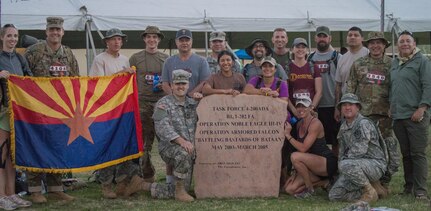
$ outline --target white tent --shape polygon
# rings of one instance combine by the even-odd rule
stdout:
[[[210,31],[214,29],[232,32],[245,31],[271,31],[277,27],[284,27],[291,31],[312,31],[319,25],[327,25],[334,31],[344,31],[354,25],[368,31],[375,30],[380,30],[381,6],[381,0],[269,0],[265,1],[243,0],[232,1],[228,0],[189,0],[185,1],[169,0],[123,0],[119,1],[93,0],[12,0],[8,1],[1,1],[1,23],[13,23],[20,29],[32,30],[45,29],[45,18],[49,16],[62,16],[65,20],[65,29],[74,31],[85,30],[85,23],[90,20],[92,29],[106,30],[115,27],[125,30],[141,30],[150,25],[158,25],[162,30],[175,31],[181,28],[186,28],[196,31]],[[431,8],[431,0],[415,0],[414,2],[402,0],[390,0],[385,2],[385,30],[390,32],[390,27],[396,22],[401,28],[413,31],[431,31],[431,16],[427,15]]]

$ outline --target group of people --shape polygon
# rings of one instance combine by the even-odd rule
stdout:
[[[245,51],[253,58],[251,62],[243,67],[236,56],[226,46],[226,33],[218,31],[212,32],[209,39],[212,52],[207,59],[192,52],[193,36],[189,29],[178,30],[174,39],[179,53],[170,57],[157,49],[164,36],[156,26],[148,26],[141,35],[146,48],[128,58],[119,52],[127,37],[120,29],[114,28],[107,31],[103,40],[106,46],[106,51],[96,56],[89,72],[89,76],[104,76],[122,73],[136,74],[145,150],[140,163],[129,161],[99,170],[103,197],[110,199],[129,196],[137,191],[150,191],[153,198],[174,198],[180,201],[189,202],[195,199],[188,193],[192,176],[193,160],[196,154],[193,144],[197,119],[196,108],[201,98],[213,94],[222,94],[235,96],[239,94],[260,95],[286,100],[289,112],[285,126],[285,140],[282,150],[282,161],[280,183],[281,189],[297,198],[305,198],[313,195],[317,186],[326,189],[330,200],[340,200],[373,202],[388,195],[390,178],[399,168],[398,142],[403,156],[404,176],[404,194],[413,194],[416,199],[429,200],[426,183],[428,174],[428,167],[426,153],[431,101],[431,70],[430,62],[417,47],[412,33],[405,31],[399,34],[397,42],[399,55],[393,59],[386,56],[385,50],[390,44],[381,32],[370,32],[365,40],[362,31],[359,27],[351,27],[347,33],[348,52],[341,56],[331,45],[331,32],[327,26],[317,27],[315,37],[316,51],[310,54],[308,42],[302,38],[295,38],[289,51],[287,31],[282,28],[275,29],[272,37],[273,49],[265,39],[254,39]],[[60,43],[64,33],[62,17],[47,17],[46,40],[29,47],[23,57],[14,51],[18,40],[18,29],[10,23],[1,28],[0,74],[2,93],[0,115],[0,207],[7,210],[31,206],[31,202],[16,195],[14,190],[15,172],[10,159],[10,133],[6,79],[10,74],[45,77],[80,76],[77,62],[70,48]],[[166,184],[155,183],[155,172],[150,155],[155,138],[157,139],[159,153],[166,166]],[[64,193],[59,174],[46,174],[48,197],[71,201],[75,198]],[[27,172],[30,198],[33,203],[43,203],[47,201],[40,184],[42,174]]]

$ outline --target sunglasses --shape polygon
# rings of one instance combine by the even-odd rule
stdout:
[[[413,33],[407,30],[405,30],[403,31],[398,34],[398,36],[405,35],[409,35],[409,36],[413,37]]]

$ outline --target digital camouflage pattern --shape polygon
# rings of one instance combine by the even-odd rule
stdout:
[[[344,200],[351,201],[359,199],[362,194],[362,188],[371,181],[376,181],[380,179],[387,168],[386,158],[379,141],[379,136],[378,131],[372,121],[365,118],[359,113],[355,120],[349,126],[345,121],[341,126],[337,137],[339,141],[339,176],[329,193],[329,200]]]
[[[29,64],[29,66],[34,76],[39,77],[46,77],[53,76],[51,77],[68,76],[79,76],[79,69],[77,61],[70,48],[63,45],[55,52],[47,45],[46,40],[35,44],[29,47],[25,52],[25,56]],[[53,67],[63,66],[61,65],[65,65],[65,71],[53,71]],[[62,74],[57,75],[58,72],[62,72]]]
[[[156,134],[159,140],[158,149],[162,160],[173,167],[174,172],[172,173],[178,178],[186,180],[185,185],[189,184],[188,180],[192,178],[191,172],[193,167],[193,162],[194,156],[188,154],[182,147],[171,141],[179,137],[181,137],[194,144],[194,139],[197,120],[197,114],[196,112],[197,102],[188,96],[183,104],[177,100],[172,94],[164,97],[157,102],[153,116]],[[152,196],[156,198],[174,197],[175,188],[171,187],[174,185],[167,185],[157,184],[152,186]],[[190,187],[186,187],[187,190]]]
[[[392,120],[389,116],[389,103],[390,81],[391,58],[385,55],[380,59],[373,59],[368,55],[355,61],[352,66],[347,86],[347,92],[356,94],[357,95],[362,106],[360,113],[369,118],[378,126],[386,142],[387,152],[389,158],[388,169],[380,181],[383,183],[389,183],[393,174],[398,171],[400,163],[400,157],[398,149],[398,141],[396,138],[392,128]]]

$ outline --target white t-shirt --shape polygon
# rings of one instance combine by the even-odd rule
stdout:
[[[351,67],[353,63],[353,62],[362,57],[367,55],[369,51],[368,50],[367,48],[363,47],[357,52],[353,54],[349,51],[340,57],[339,61],[338,62],[337,69],[335,77],[335,81],[339,83],[342,83],[342,94],[346,93],[347,85],[347,81],[349,77]]]
[[[124,69],[125,68],[129,68],[130,66],[129,59],[125,56],[120,54],[118,57],[114,57],[114,56],[106,52],[103,52],[95,57],[91,68],[89,74],[89,76],[107,76],[112,75]]]

